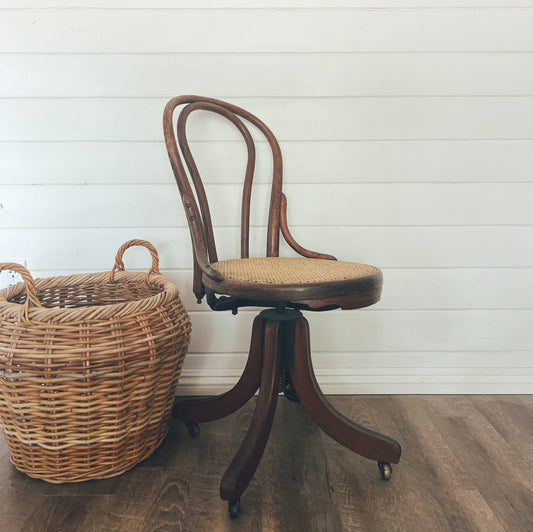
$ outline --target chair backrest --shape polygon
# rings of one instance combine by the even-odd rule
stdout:
[[[195,264],[194,293],[200,298],[203,294],[201,279],[202,272],[219,281],[219,273],[212,270],[208,264],[218,261],[217,253],[209,207],[205,190],[186,137],[186,125],[189,115],[196,110],[211,111],[229,120],[240,132],[245,142],[248,154],[242,198],[241,219],[241,258],[249,257],[250,210],[251,194],[255,165],[255,148],[252,136],[243,119],[252,124],[263,134],[271,147],[273,159],[273,172],[268,223],[266,256],[279,256],[280,215],[282,190],[282,158],[279,144],[270,129],[259,119],[245,110],[220,100],[197,96],[188,95],[175,97],[168,102],[164,110],[163,121],[165,141],[171,164],[182,199],[192,239]],[[177,119],[177,126],[174,130],[174,116],[176,109],[182,106]]]

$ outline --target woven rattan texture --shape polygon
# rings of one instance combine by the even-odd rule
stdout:
[[[268,257],[262,258],[234,259],[215,263],[211,266],[221,273],[227,278],[240,281],[257,283],[280,284],[297,284],[320,283],[364,277],[377,271],[375,267],[363,264],[345,262],[329,260],[300,258]]]
[[[20,284],[0,292],[6,300],[0,302],[0,421],[14,465],[28,475],[56,483],[114,476],[130,468],[151,454],[166,435],[175,390],[190,338],[190,320],[174,283],[160,275],[152,275],[148,286],[146,274],[115,272],[115,282],[110,282],[110,273],[82,275],[36,280],[37,295],[43,307],[29,307],[27,323],[19,317],[21,305],[26,299],[25,285]]]

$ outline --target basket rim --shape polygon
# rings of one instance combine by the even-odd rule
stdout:
[[[179,298],[179,290],[177,284],[172,280],[160,274],[151,274],[150,279],[150,284],[162,290],[159,293],[133,301],[105,305],[71,308],[48,308],[31,306],[29,310],[29,320],[34,323],[66,323],[84,321],[98,321],[113,318],[122,318],[145,312],[169,303]],[[34,279],[37,291],[45,289],[63,287],[72,287],[80,285],[110,283],[110,271],[97,273],[77,274]],[[26,291],[25,283],[21,282],[4,289],[0,290],[0,319],[11,318],[18,319],[22,305],[8,300]],[[119,271],[115,273],[115,281],[118,285],[122,281],[137,282],[142,285],[146,284],[146,273]]]

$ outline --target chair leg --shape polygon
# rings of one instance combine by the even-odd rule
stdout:
[[[221,498],[230,502],[230,513],[231,517],[236,517],[240,497],[248,485],[254,474],[262,456],[271,430],[279,392],[280,376],[280,361],[279,322],[265,320],[264,329],[262,374],[259,394],[250,427],[236,455],[222,478],[220,489]]]
[[[401,448],[399,443],[388,437],[368,429],[351,421],[333,408],[327,401],[319,387],[313,369],[310,350],[309,329],[307,320],[303,317],[295,321],[295,341],[294,366],[291,372],[291,377],[301,403],[313,421],[327,434],[343,446],[367,458],[384,463],[398,463],[401,455]]]
[[[185,399],[174,406],[171,417],[190,423],[199,423],[213,421],[224,417],[234,412],[240,408],[252,397],[259,387],[261,376],[261,349],[263,338],[263,319],[258,315],[254,320],[249,354],[247,362],[242,375],[236,385],[226,393],[215,397],[200,399]]]

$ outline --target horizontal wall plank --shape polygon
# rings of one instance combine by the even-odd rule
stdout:
[[[326,8],[395,9],[428,8],[451,8],[455,9],[477,7],[481,8],[494,7],[502,8],[517,7],[533,7],[533,0],[513,0],[509,2],[502,0],[375,0],[216,0],[180,0],[178,5],[175,0],[161,0],[153,1],[148,4],[145,0],[89,0],[55,0],[53,3],[47,0],[0,0],[0,8],[45,8],[49,9],[64,8],[154,9],[166,8],[179,9],[244,8],[248,9],[261,8],[285,9],[306,8]]]
[[[531,182],[531,169],[533,165],[533,140],[512,140],[504,142],[496,140],[444,141],[380,141],[286,142],[281,145],[284,161],[284,179],[285,183],[426,182]],[[145,143],[111,142],[0,142],[0,184],[44,184],[48,183],[83,184],[141,183],[160,184],[174,183],[165,147],[162,142]],[[242,183],[246,155],[243,143],[224,142],[194,142],[191,146],[204,181],[208,183]],[[270,182],[272,169],[267,144],[261,141],[257,146],[257,161],[254,183]]]
[[[525,377],[517,377],[509,382],[502,379],[483,377],[473,378],[462,377],[424,379],[417,375],[406,378],[393,380],[379,375],[372,378],[370,383],[368,379],[363,382],[355,376],[347,375],[342,379],[336,376],[332,377],[325,377],[319,374],[319,383],[324,394],[329,395],[358,394],[480,394],[529,394],[532,384],[532,379]],[[238,378],[225,378],[215,377],[210,379],[202,375],[196,378],[185,375],[180,380],[176,392],[176,396],[205,396],[222,394],[227,391],[237,382]]]
[[[361,227],[295,227],[293,232],[298,241],[310,248],[331,253],[343,260],[373,264],[381,268],[533,268],[533,227]],[[86,226],[78,229],[12,229],[0,228],[1,253],[9,253],[5,260],[12,258],[25,259],[29,269],[46,270],[110,270],[118,246],[132,238],[151,240],[160,252],[162,269],[168,268],[189,269],[192,263],[190,236],[186,228],[125,228],[93,229]],[[239,253],[239,231],[235,228],[218,228],[216,232],[221,259],[236,258]],[[266,238],[262,227],[251,231],[251,256],[264,256]],[[145,258],[140,249],[138,256],[132,251],[129,268],[145,268]],[[287,255],[291,252],[284,245],[281,255]]]
[[[372,308],[390,309],[533,309],[533,269],[441,269],[437,268],[428,270],[414,269],[384,269],[385,283],[381,302]]]
[[[371,309],[390,310],[442,309],[446,310],[489,309],[533,309],[533,268],[517,269],[487,269],[479,268],[465,269],[457,268],[405,269],[383,268],[384,288],[381,301]],[[186,308],[192,311],[205,311],[210,310],[205,300],[199,305],[192,291],[193,270],[162,270],[162,274],[175,281],[179,288],[181,298]],[[36,277],[52,277],[73,274],[70,270],[38,270],[32,269],[32,274]],[[149,258],[145,257],[146,269],[136,271],[146,271],[149,267]],[[533,364],[529,354],[528,361]],[[8,256],[3,260],[12,260]],[[139,262],[144,260],[139,256]]]
[[[529,95],[533,94],[533,54],[488,53],[484,54],[455,53],[451,54],[384,53],[362,54],[261,54],[257,55],[237,54],[222,55],[200,54],[99,55],[40,54],[0,54],[0,69],[3,79],[0,89],[0,97],[173,97],[187,78],[187,87],[194,87],[194,93],[215,95],[220,98],[260,97],[266,94],[272,97],[299,97],[408,96]],[[280,83],[280,79],[290,79],[291,83]]]
[[[312,349],[318,351],[472,351],[529,350],[533,342],[533,329],[530,325],[533,318],[533,310],[487,310],[453,311],[441,310],[399,311],[395,312],[367,310],[348,312],[338,310],[319,314],[305,313],[310,323]],[[191,314],[193,327],[190,348],[191,353],[242,352],[248,350],[253,313],[243,313],[236,317],[228,313],[199,312]],[[195,335],[195,330],[202,332]]]
[[[493,10],[313,10],[183,10],[62,10],[6,10],[0,19],[0,52],[210,52],[340,52],[363,51],[533,51],[533,12],[529,10],[503,9]]]
[[[314,99],[236,99],[232,102],[243,107],[267,122],[279,140],[450,139],[533,139],[533,97],[444,98],[406,98]],[[63,99],[0,99],[0,141],[102,140],[117,141],[162,141],[161,117],[165,103],[165,99]],[[196,140],[241,140],[236,129],[223,118],[200,112],[189,123],[190,138]]]
[[[369,228],[354,228],[344,227],[336,228],[332,231],[328,228],[294,228],[293,235],[298,241],[316,249],[328,250],[343,260],[358,262],[366,262],[382,267],[526,267],[533,266],[533,257],[529,257],[529,249],[533,236],[533,228],[525,227],[442,227],[420,228],[409,227]]]
[[[324,394],[491,394],[529,394],[533,385],[533,375],[521,374],[519,368],[514,375],[488,375],[484,374],[472,375],[460,368],[452,375],[430,374],[419,374],[415,371],[408,375],[384,374],[381,370],[372,375],[360,375],[345,369],[342,375],[317,370],[317,380]],[[176,395],[180,396],[197,395],[201,396],[221,394],[230,389],[237,381],[240,374],[222,375],[212,371],[192,372],[184,371],[177,386]],[[469,362],[466,356],[465,363]]]
[[[399,269],[383,268],[384,288],[381,301],[371,308],[377,310],[415,310],[419,309],[432,310],[442,309],[446,310],[489,309],[533,309],[533,269],[485,269],[481,268],[463,269],[457,268],[445,269],[441,268],[425,269]],[[162,270],[162,274],[175,281],[179,288],[181,300],[189,311],[205,311],[210,310],[205,300],[199,305],[192,291],[192,270]],[[70,270],[40,270],[32,269],[33,277],[50,277],[73,274]],[[146,258],[146,270],[135,271],[147,271],[150,260]]]
[[[288,213],[289,225],[306,226],[344,226],[445,225],[449,226],[533,224],[533,185],[529,183],[492,184],[326,184],[285,185],[284,191],[288,199]],[[82,227],[88,223],[94,227],[135,227],[188,226],[175,185],[43,186],[5,186],[2,191],[2,207],[0,211],[0,224],[6,227]],[[218,227],[240,227],[241,185],[207,185],[206,190],[209,199],[213,222]],[[270,192],[270,185],[256,185],[252,194],[251,225],[263,226],[267,224]]]
[[[423,377],[429,380],[435,377],[448,380],[459,377],[466,378],[471,377],[475,382],[479,378],[487,377],[496,383],[501,376],[501,381],[512,382],[523,382],[524,378],[533,383],[533,367],[484,367],[467,367],[461,366],[453,368],[418,367],[413,372],[413,368],[407,368],[392,366],[388,368],[364,367],[358,367],[356,371],[352,368],[339,367],[332,365],[317,371],[320,376],[333,378],[337,377],[348,383],[355,374],[359,380],[373,382],[379,370],[382,374],[383,380],[389,380],[394,382],[396,378],[403,380],[407,378]],[[218,375],[210,367],[203,370],[191,370],[184,368],[185,373],[197,375],[203,375],[210,379]],[[219,369],[218,376],[223,378],[234,377],[236,371]],[[367,356],[373,356],[372,353],[366,353]],[[191,354],[191,359],[196,355]],[[348,375],[345,374],[348,369]]]
[[[436,351],[410,352],[313,352],[313,363],[320,387],[326,394],[383,393],[403,394],[408,393],[468,393],[529,393],[533,384],[532,362],[529,351]],[[223,393],[236,383],[242,371],[247,357],[246,353],[218,353],[206,354],[188,353],[177,389],[177,395],[205,395]]]
[[[314,351],[312,355],[314,369],[324,374],[347,370],[355,370],[362,375],[383,373],[389,375],[392,369],[397,374],[412,374],[419,370],[419,374],[448,375],[460,373],[473,375],[483,373],[487,375],[499,372],[508,375],[516,375],[518,370],[530,375],[533,368],[530,352],[524,351],[427,351],[415,352],[411,351],[369,352],[358,351],[348,352]],[[186,371],[198,373],[203,372],[216,371],[237,375],[239,370],[244,369],[248,353],[215,353],[201,354],[192,352],[187,355],[184,365]]]

